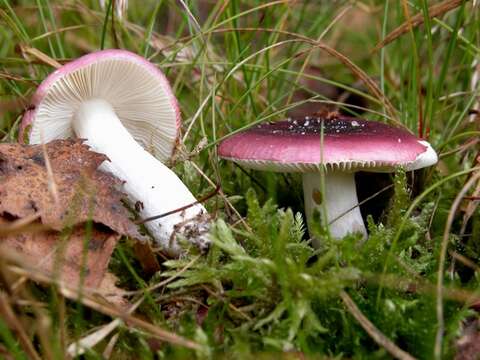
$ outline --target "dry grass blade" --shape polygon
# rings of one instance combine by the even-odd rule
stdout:
[[[145,289],[140,290],[127,293],[129,295],[134,295],[144,293],[145,291],[149,291],[150,292],[160,288],[168,284],[179,277],[186,271],[199,259],[200,259],[201,255],[199,255],[195,257],[180,270],[173,276],[170,277],[165,280],[164,280]]]
[[[57,280],[43,272],[31,267],[23,258],[17,256],[15,252],[8,249],[2,248],[0,251],[0,258],[13,265],[8,266],[8,271],[19,276],[24,276],[34,281],[45,284],[55,284],[59,292],[64,296],[72,300],[80,302],[85,306],[111,317],[123,320],[127,325],[135,328],[161,340],[176,345],[192,349],[200,349],[200,345],[183,337],[161,328],[144,320],[128,314],[129,312],[107,302],[103,299],[103,294],[97,289],[93,289],[85,288],[81,289],[70,286],[70,284]]]
[[[431,296],[435,295],[437,290],[436,285],[422,280],[416,281],[386,274],[387,275],[380,276],[376,274],[365,274],[365,280],[372,284],[384,286],[393,289],[404,292],[421,294],[425,294]],[[480,302],[478,302],[480,295],[479,291],[471,291],[456,287],[443,287],[443,298],[465,304],[468,306],[480,306]]]
[[[109,335],[115,328],[121,324],[121,319],[115,319],[109,323],[93,333],[69,345],[67,349],[67,352],[71,357],[83,355],[87,351],[95,346]]]
[[[20,344],[23,349],[28,355],[30,359],[40,360],[41,358],[35,349],[26,332],[20,320],[16,317],[14,312],[9,303],[8,298],[6,294],[0,291],[0,315],[4,322],[5,321],[9,328],[15,333]]]
[[[333,26],[335,24],[348,12],[353,8],[352,4],[349,4],[339,11],[337,15],[330,23],[322,33],[317,37],[316,42],[320,42]],[[305,58],[296,77],[294,81],[294,86],[298,86],[301,79],[304,75],[311,58],[312,53],[309,53]],[[291,92],[287,101],[288,105],[294,97],[294,92]]]
[[[246,320],[248,321],[252,321],[252,318],[243,311],[231,303],[230,302],[226,302],[229,308]],[[203,285],[201,285],[202,288],[212,296],[225,303],[225,299],[223,299],[221,295],[218,294],[207,286]]]
[[[480,266],[479,266],[473,261],[467,257],[455,251],[451,251],[450,249],[449,253],[451,257],[460,262],[464,265],[477,272],[480,272]]]
[[[5,71],[0,71],[0,79],[13,80],[11,81],[22,82],[26,82],[30,83],[35,84],[35,82],[31,80],[18,75],[12,74]],[[24,105],[22,100],[22,106],[26,105],[26,102]],[[1,109],[1,105],[0,107]]]
[[[66,33],[75,30],[83,29],[89,26],[86,24],[80,24],[82,25],[77,25],[69,26],[62,28],[46,32],[32,39],[32,41],[36,41],[53,36],[62,33]]]
[[[248,225],[239,212],[226,196],[220,187],[218,192],[220,196],[231,210],[235,213],[239,220],[247,231],[252,232],[252,228]],[[196,171],[213,187],[213,186],[217,186],[200,168],[196,163],[192,161],[191,163]]]
[[[397,116],[397,112],[391,103],[378,86],[364,71],[345,56],[336,50],[325,44],[321,43],[316,43],[315,46],[325,51],[332,56],[336,58],[349,68],[352,72],[355,75],[363,82],[371,93],[375,96],[381,100],[385,107],[391,118],[391,122],[397,126],[405,128],[404,124],[400,122]]]
[[[71,357],[75,356],[82,355],[86,352],[85,351],[92,348],[105,338],[119,326],[122,324],[122,320],[117,318],[93,333],[69,345],[67,351]],[[141,304],[145,298],[145,295],[134,304],[128,310],[128,314],[132,314]]]
[[[405,360],[412,360],[416,359],[406,352],[401,349],[376,328],[374,324],[369,321],[363,314],[352,299],[345,291],[341,291],[340,296],[345,305],[350,313],[360,324],[363,328],[372,338],[375,342],[384,348],[394,357],[398,359]]]
[[[15,359],[7,349],[4,345],[0,344],[0,358],[7,360],[15,360]]]
[[[470,81],[470,91],[475,92],[480,82],[480,62],[478,58],[478,57],[472,61],[472,67],[475,69]],[[469,117],[469,122],[472,123],[476,121],[476,119],[480,118],[480,114],[478,110],[473,110],[470,116]],[[480,99],[477,98],[477,99],[473,105],[472,104],[472,109],[480,109]]]
[[[381,42],[377,44],[373,50],[375,52],[387,45],[410,30],[410,28],[418,26],[424,23],[424,18],[423,13],[418,13],[402,24],[387,35]],[[436,4],[429,7],[429,17],[432,18],[440,16],[456,8],[462,4],[464,0],[446,0],[440,3]]]
[[[50,192],[54,200],[56,205],[58,205],[59,201],[58,188],[55,179],[50,160],[48,154],[46,146],[44,140],[43,131],[40,131],[41,144],[43,157],[44,160],[47,173],[48,185],[49,192]]]
[[[31,56],[42,63],[53,67],[57,69],[61,67],[62,66],[58,61],[54,59],[37,49],[26,45],[20,44],[20,48],[23,55]]]
[[[110,359],[112,355],[114,347],[118,340],[119,336],[118,332],[111,337],[111,338],[102,354],[105,359]]]
[[[471,195],[470,200],[465,207],[464,212],[462,224],[460,232],[461,235],[465,234],[468,225],[473,215],[474,215],[478,208],[480,204],[479,200],[480,192],[480,180],[476,185],[474,190]]]

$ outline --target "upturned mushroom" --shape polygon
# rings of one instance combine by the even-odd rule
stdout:
[[[20,130],[20,140],[35,144],[74,136],[86,139],[89,146],[95,151],[106,155],[111,160],[102,163],[102,169],[113,174],[124,182],[124,189],[133,203],[139,204],[141,218],[147,218],[169,212],[196,202],[195,198],[174,172],[162,163],[170,158],[175,149],[181,122],[179,107],[165,76],[156,66],[139,56],[124,50],[111,49],[88,54],[63,66],[48,76],[38,88],[32,99],[32,103],[23,118]],[[178,242],[179,235],[202,248],[208,245],[209,218],[205,208],[199,203],[183,210],[157,220],[147,222],[146,226],[158,245],[168,252],[178,254],[181,248]]]
[[[220,145],[218,151],[220,157],[233,161],[248,168],[280,172],[300,172],[303,176],[303,185],[306,217],[308,224],[315,209],[322,214],[324,206],[327,213],[325,217],[328,223],[331,235],[335,238],[341,238],[350,233],[361,233],[364,238],[368,235],[359,208],[354,175],[355,171],[391,172],[400,167],[410,171],[433,165],[437,162],[437,155],[428,142],[419,139],[403,129],[376,122],[336,115],[326,117],[314,116],[261,124],[227,138]],[[321,167],[325,170],[324,179],[324,194],[321,190]]]

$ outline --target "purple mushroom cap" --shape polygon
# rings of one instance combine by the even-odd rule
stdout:
[[[363,169],[369,171],[391,171],[397,167],[403,167],[408,171],[431,165],[437,162],[437,155],[427,142],[419,139],[404,129],[377,122],[342,116],[329,117],[311,116],[261,124],[227,138],[220,145],[218,150],[220,157],[234,161],[253,169],[287,172],[315,172],[323,164],[326,169],[354,171]]]
[[[366,239],[367,233],[358,204],[354,172],[361,170],[376,172],[389,172],[400,166],[409,171],[432,165],[437,162],[437,155],[428,142],[419,139],[404,129],[394,127],[381,123],[333,114],[326,116],[320,115],[289,119],[282,121],[265,123],[231,136],[221,142],[218,150],[219,156],[253,169],[286,172],[302,172],[302,177],[306,219],[309,228],[315,211],[321,214],[324,224],[328,224],[330,233],[333,238],[340,239],[350,233],[357,233]],[[313,245],[318,247],[322,241],[314,237]],[[319,170],[326,169],[324,174]]]

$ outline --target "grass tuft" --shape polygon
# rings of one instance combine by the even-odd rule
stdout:
[[[62,358],[71,344],[94,333],[94,344],[87,349],[84,358],[266,358],[281,357],[411,358],[453,358],[463,326],[479,315],[468,306],[479,301],[480,226],[479,197],[479,102],[480,14],[478,1],[447,0],[437,3],[424,0],[400,1],[225,1],[131,1],[122,19],[115,15],[118,1],[107,1],[103,11],[97,1],[0,0],[0,135],[4,142],[17,140],[19,121],[37,85],[56,67],[83,54],[103,48],[121,47],[145,56],[165,72],[181,105],[183,119],[182,142],[173,167],[197,198],[207,197],[206,206],[215,217],[212,250],[205,256],[192,251],[178,259],[161,259],[161,271],[152,276],[145,273],[135,257],[134,245],[125,238],[115,251],[109,267],[136,306],[127,317],[95,299],[68,300],[67,293],[0,250],[0,356],[19,358]],[[230,135],[262,122],[326,109],[397,124],[428,140],[441,155],[438,166],[411,174],[402,171],[389,175],[358,175],[359,190],[370,236],[365,242],[351,235],[340,241],[330,240],[319,218],[312,223],[312,232],[320,239],[321,247],[313,250],[304,219],[300,176],[251,171],[218,159],[215,145]],[[219,183],[222,187],[216,196],[208,197]],[[43,282],[43,287],[27,278]]]

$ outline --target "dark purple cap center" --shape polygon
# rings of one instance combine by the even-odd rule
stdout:
[[[375,133],[380,129],[370,129],[371,122],[359,119],[341,117],[335,117],[325,118],[317,116],[308,116],[300,118],[289,118],[284,121],[263,123],[249,130],[254,133],[268,135],[266,134],[279,135],[319,135],[323,132],[324,136],[341,136],[351,134],[362,134],[366,129],[368,133]]]

